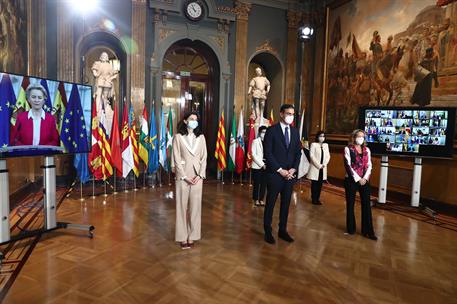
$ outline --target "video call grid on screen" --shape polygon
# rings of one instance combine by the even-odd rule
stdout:
[[[75,83],[24,75],[21,75],[0,71],[0,107],[3,109],[9,109],[9,123],[6,127],[4,117],[0,115],[0,129],[5,130],[0,132],[0,158],[24,156],[53,155],[57,154],[80,153],[85,153],[90,152],[91,146],[91,131],[92,121],[91,117],[92,107],[92,86]],[[40,144],[36,145],[25,143],[16,144],[11,136],[19,132],[13,132],[18,117],[21,112],[28,112],[30,107],[29,102],[25,110],[25,105],[20,103],[21,97],[23,97],[26,89],[29,84],[39,84],[43,86],[48,94],[48,98],[45,102],[43,108],[46,114],[44,121],[49,114],[53,116],[56,123],[59,139],[59,143],[55,145],[41,144],[41,137],[44,131],[40,130]],[[81,146],[86,148],[74,147],[71,149],[66,148],[61,139],[65,131],[63,127],[64,123],[65,117],[73,117],[80,120],[81,127],[85,130],[85,138],[88,143]],[[65,116],[68,109],[72,91],[74,85],[76,86],[82,112],[80,116]],[[64,111],[61,109],[62,99],[58,97],[61,91],[68,105]],[[5,129],[9,127],[8,136]],[[61,82],[64,87],[59,89]],[[6,115],[4,111],[2,115]],[[29,133],[33,132],[28,130]]]
[[[451,134],[455,121],[455,109],[445,108],[422,108],[418,109],[404,108],[391,108],[387,109],[373,108],[363,108],[359,119],[363,119],[363,127],[366,133],[366,138],[369,146],[374,148],[376,154],[380,154],[384,151],[388,154],[401,154],[433,156],[439,157],[452,155],[452,146],[453,134]]]

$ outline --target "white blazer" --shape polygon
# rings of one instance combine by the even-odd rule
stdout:
[[[251,149],[252,153],[252,160],[253,158],[252,165],[252,169],[261,169],[265,164],[263,150],[263,146],[262,141],[260,137],[257,138],[253,140]]]
[[[320,161],[321,159],[321,147],[320,143],[315,142],[311,144],[310,151],[310,167],[307,176],[308,179],[315,180],[319,180],[319,171],[321,167]],[[330,160],[330,155],[329,148],[327,143],[322,143],[322,150],[324,154],[323,161],[323,165],[326,165],[323,169],[323,180],[327,180],[327,166]]]

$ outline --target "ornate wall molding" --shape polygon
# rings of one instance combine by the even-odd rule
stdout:
[[[287,12],[288,28],[293,29],[299,28],[298,27],[302,19],[302,15],[300,12],[288,10],[290,11]]]
[[[160,28],[159,33],[159,42],[163,41],[164,40],[169,36],[176,32],[175,30],[171,29]]]
[[[248,20],[249,13],[252,5],[249,3],[244,2],[239,0],[237,0],[235,3],[235,8],[234,8],[237,20]]]
[[[211,39],[218,45],[221,50],[224,50],[225,40],[225,38],[221,36],[210,36]]]
[[[266,40],[265,40],[263,44],[257,47],[256,48],[256,53],[263,52],[269,52],[273,54],[277,57],[279,58],[280,57],[278,51],[273,47],[268,39]]]

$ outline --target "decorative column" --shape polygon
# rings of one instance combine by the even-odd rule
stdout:
[[[146,0],[134,0],[132,3],[132,40],[136,42],[137,48],[131,58],[131,96],[136,118],[142,110],[142,105],[145,98],[145,52],[146,44],[145,46],[146,36],[146,15],[147,11]]]
[[[74,64],[75,60],[79,60],[79,58],[74,58],[74,50],[73,27],[73,21],[71,17],[69,17],[69,9],[67,1],[59,1],[56,3],[57,7],[57,53],[58,79],[64,81],[75,81],[75,66]]]
[[[301,13],[294,11],[287,11],[288,29],[288,36],[286,64],[286,80],[285,99],[285,103],[294,104],[295,94],[296,79],[297,49],[297,39],[298,33],[297,32],[299,23],[301,19]]]
[[[238,111],[245,105],[247,93],[247,48],[248,26],[248,16],[251,8],[251,4],[238,0],[235,3],[236,25],[236,47],[235,70],[234,105],[237,111]]]

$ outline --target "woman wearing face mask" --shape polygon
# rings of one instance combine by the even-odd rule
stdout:
[[[267,128],[266,126],[260,126],[258,130],[258,138],[254,139],[252,143],[252,175],[254,183],[253,190],[253,200],[255,206],[264,206],[264,200],[266,189],[266,175],[265,177],[266,168],[264,156],[263,151],[263,144],[264,138]]]
[[[201,236],[201,214],[202,192],[203,179],[206,177],[207,153],[205,137],[201,133],[198,121],[198,115],[195,111],[185,115],[183,120],[178,125],[178,132],[173,139],[173,164],[176,180],[176,223],[175,240],[180,243],[182,249],[188,249],[194,246],[194,241],[200,240]]]
[[[358,190],[361,199],[362,219],[362,235],[372,240],[377,240],[373,227],[370,198],[370,187],[369,180],[372,168],[371,157],[371,153],[369,149],[365,144],[365,131],[358,129],[352,132],[350,143],[344,150],[344,163],[346,171],[345,186],[347,210],[347,217],[346,221],[347,227],[347,234],[354,234],[356,230],[356,224],[354,212],[354,207],[356,194]]]
[[[310,149],[310,167],[307,176],[307,178],[311,180],[311,194],[312,204],[317,205],[321,205],[320,198],[321,191],[322,185],[324,180],[327,180],[327,165],[330,159],[330,155],[328,145],[325,141],[325,135],[324,131],[319,131],[316,135],[316,142],[312,143]]]

